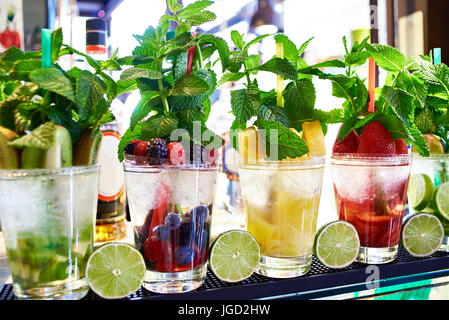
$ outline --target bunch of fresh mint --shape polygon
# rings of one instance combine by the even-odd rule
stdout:
[[[69,129],[74,146],[84,131],[96,132],[101,124],[110,122],[115,119],[109,108],[117,93],[117,83],[105,72],[113,70],[120,70],[115,53],[108,61],[98,61],[64,44],[63,39],[62,29],[57,29],[52,34],[52,66],[48,68],[41,68],[42,51],[30,52],[24,52],[13,46],[0,55],[0,126],[10,129],[18,134],[19,138],[9,144],[18,148],[37,146],[42,149],[50,147],[52,134],[48,131],[54,130],[54,125],[59,125]],[[65,71],[57,62],[58,58],[69,54],[77,54],[83,56],[94,70],[93,72],[75,67]]]
[[[341,61],[341,66],[335,64],[334,67],[344,67],[346,73],[335,75],[325,73],[315,67],[308,68],[300,70],[301,72],[315,75],[322,79],[330,80],[333,88],[332,92],[333,96],[344,99],[341,110],[343,124],[340,130],[338,138],[340,142],[353,130],[360,130],[372,121],[380,121],[395,139],[403,138],[412,143],[422,156],[430,153],[425,139],[415,123],[415,110],[425,107],[427,86],[420,76],[414,72],[419,68],[418,62],[412,57],[407,58],[398,50],[390,46],[378,44],[372,44],[368,42],[369,38],[364,39],[361,43],[355,42],[349,51],[345,37],[343,40],[346,54]],[[379,67],[387,71],[388,75],[383,87],[376,88],[375,97],[375,112],[368,112],[369,95],[365,82],[357,73],[357,67],[363,65],[369,57],[373,58]]]
[[[421,60],[414,74],[420,79],[422,83],[420,93],[422,103],[415,110],[415,123],[419,130],[424,134],[433,134],[438,136],[445,142],[446,146],[449,145],[448,137],[449,131],[449,67],[443,63],[432,64],[433,59],[431,54],[428,56],[421,56]]]
[[[265,132],[266,145],[277,144],[278,150],[276,159],[272,159],[269,147],[266,153],[271,160],[282,160],[288,157],[293,158],[300,157],[310,152],[304,140],[289,128],[302,132],[302,123],[319,119],[325,131],[327,123],[339,122],[340,118],[338,112],[325,112],[315,108],[316,93],[311,74],[303,73],[302,70],[309,70],[309,67],[302,57],[311,39],[302,44],[299,48],[284,34],[275,34],[274,39],[277,44],[282,44],[284,58],[274,57],[262,64],[260,54],[248,54],[251,46],[272,35],[261,35],[245,44],[243,36],[235,30],[231,32],[231,37],[237,50],[232,52],[226,72],[218,83],[222,84],[229,81],[247,80],[243,83],[244,88],[231,91],[231,102],[232,112],[235,118],[231,128],[233,135],[232,140],[236,149],[236,136],[240,130],[247,128],[248,122],[255,117],[253,125]],[[281,77],[286,80],[287,84],[282,93],[284,101],[283,106],[277,106],[277,93],[275,89],[267,92],[259,89],[257,74],[261,71],[270,72]],[[317,68],[343,63],[333,60],[312,67]],[[276,131],[278,136],[273,135]]]
[[[118,154],[120,161],[124,158],[123,153],[124,147],[135,139],[149,141],[154,138],[170,139],[171,133],[178,128],[188,131],[191,143],[212,149],[220,147],[223,143],[223,139],[215,134],[205,126],[211,109],[210,97],[217,85],[216,73],[211,69],[212,62],[204,63],[214,52],[218,52],[223,70],[227,68],[230,61],[230,55],[228,44],[222,38],[207,34],[197,34],[190,31],[193,26],[197,26],[215,19],[215,14],[205,9],[214,2],[205,0],[197,1],[183,8],[176,0],[167,0],[168,7],[172,15],[163,15],[157,27],[148,27],[144,34],[135,36],[139,44],[133,51],[132,55],[119,59],[120,65],[131,66],[122,72],[119,83],[119,95],[134,90],[140,90],[141,99],[131,116],[130,127],[121,139]],[[177,25],[175,32],[169,31],[170,21],[174,21]],[[195,130],[200,131],[201,135],[195,134]]]

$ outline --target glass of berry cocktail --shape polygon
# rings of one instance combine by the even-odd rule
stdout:
[[[334,146],[334,152],[331,158],[331,165],[337,211],[339,218],[353,224],[359,235],[361,247],[357,260],[363,263],[374,264],[387,263],[394,260],[397,256],[398,246],[407,196],[407,189],[410,173],[411,156],[407,153],[407,148],[403,149],[403,140],[394,141],[391,136],[381,124],[373,122],[366,127],[360,138],[353,132],[341,143],[336,142]],[[339,153],[340,149],[351,153]],[[381,140],[381,145],[374,145]]]
[[[176,142],[168,144],[162,139],[157,138],[149,142],[133,141],[125,149],[125,172],[126,186],[136,246],[143,254],[148,267],[143,286],[150,291],[161,293],[180,293],[193,290],[202,285],[206,276],[210,234],[212,206],[214,199],[218,169],[214,155],[217,151],[209,151],[199,146],[191,147],[191,156],[186,158],[182,145]],[[146,154],[141,150],[146,150]]]

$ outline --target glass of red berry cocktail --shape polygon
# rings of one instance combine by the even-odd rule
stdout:
[[[357,261],[370,264],[378,264],[391,262],[396,259],[407,195],[407,188],[409,179],[411,158],[403,144],[403,140],[394,141],[389,133],[378,123],[369,124],[359,138],[354,131],[342,142],[336,142],[331,160],[331,167],[334,186],[337,213],[340,219],[353,224],[359,235],[361,245]],[[381,145],[376,146],[376,141],[380,141]]]
[[[149,142],[134,140],[125,149],[125,160],[124,164],[127,193],[136,246],[144,256],[147,268],[143,286],[150,291],[161,293],[180,293],[194,290],[203,284],[206,275],[209,247],[212,205],[214,200],[216,181],[218,171],[217,160],[217,150],[208,150],[198,145],[192,145],[187,153],[179,142],[166,143],[163,139],[157,138]]]

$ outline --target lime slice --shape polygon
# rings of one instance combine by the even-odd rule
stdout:
[[[444,219],[449,220],[449,181],[438,186],[435,190],[433,198],[434,205],[439,214],[444,218]]]
[[[116,242],[110,242],[99,247],[92,253],[87,262],[86,271],[87,280],[90,287],[96,294],[105,299],[118,299],[123,298],[133,293],[139,289],[142,284],[146,270],[144,259],[140,252],[135,248],[129,244]]]
[[[434,215],[423,213],[418,213],[408,217],[403,227],[401,237],[401,242],[406,251],[411,255],[415,257],[425,257],[430,255],[437,251],[443,241],[444,235],[443,227],[439,219]]]
[[[433,193],[434,189],[433,184],[431,179],[428,175],[424,174],[415,174],[410,177],[409,187],[408,191],[409,195],[409,201],[414,210],[419,211],[424,210],[432,200]]]
[[[260,249],[258,244],[254,237],[248,232],[240,230],[230,230],[219,235],[212,244],[210,252],[209,263],[211,270],[215,275],[218,278],[223,281],[232,283],[241,281],[251,276],[257,267],[260,259]]]
[[[327,224],[320,228],[315,236],[314,249],[314,255],[323,265],[334,269],[345,268],[354,262],[359,252],[360,242],[358,234],[353,225],[345,221],[338,220]]]

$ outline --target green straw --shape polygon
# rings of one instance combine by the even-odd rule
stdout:
[[[437,48],[433,49],[433,54],[434,64],[440,64],[442,60],[441,57],[441,48]]]
[[[51,31],[48,29],[42,29],[41,32],[41,36],[42,40],[41,45],[42,43],[42,57],[41,62],[42,68],[50,68],[52,64],[52,60],[51,55],[52,50],[51,47],[52,43],[51,39],[52,35]]]

